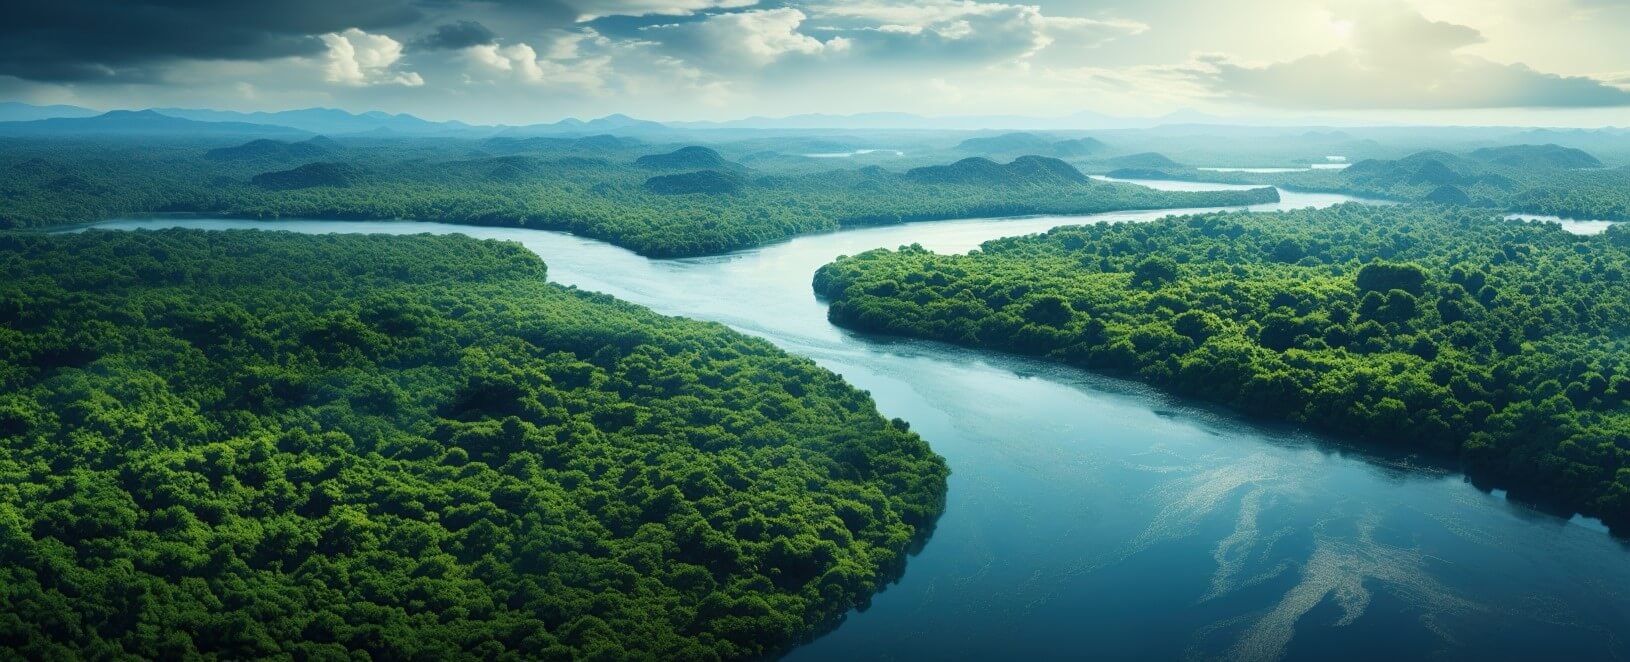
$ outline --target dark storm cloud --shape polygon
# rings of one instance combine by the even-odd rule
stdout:
[[[415,50],[452,50],[494,43],[498,36],[491,30],[479,22],[466,20],[438,26],[435,31],[412,42],[411,47]]]
[[[582,14],[578,2],[569,2],[562,0],[421,0],[419,4],[428,12],[448,18],[469,19],[474,18],[485,19],[487,23],[504,26],[507,31],[517,27],[531,27],[537,25],[558,26],[575,22]]]
[[[226,2],[215,0],[50,0],[11,3],[0,22],[0,73],[38,81],[137,80],[153,75],[151,65],[179,59],[255,60],[320,52],[323,46],[313,35],[355,28],[367,30],[402,26],[420,19],[421,11],[409,0],[282,0],[278,2]]]

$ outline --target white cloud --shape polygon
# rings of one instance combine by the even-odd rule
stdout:
[[[1544,107],[1601,107],[1630,105],[1630,92],[1595,78],[1544,73],[1519,63],[1501,63],[1461,52],[1484,41],[1481,32],[1467,26],[1429,20],[1403,3],[1386,2],[1361,5],[1351,4],[1331,23],[1346,42],[1330,52],[1266,64],[1241,63],[1225,56],[1202,56],[1184,73],[1218,97],[1286,107],[1333,109],[1432,109]]]
[[[710,69],[734,69],[762,67],[790,56],[812,56],[847,52],[854,42],[847,37],[835,37],[823,41],[798,30],[808,16],[798,9],[778,8],[711,15],[704,20],[686,23],[652,26],[646,30],[662,50],[684,61],[704,65]]]
[[[1140,35],[1148,31],[1151,27],[1140,22],[1122,19],[1100,19],[1065,16],[1045,16],[1043,22],[1043,31],[1055,42],[1069,42],[1079,45],[1099,46],[1119,37]]]
[[[856,48],[879,58],[928,60],[934,63],[980,62],[995,63],[1030,58],[1049,49],[1062,58],[1080,54],[1080,49],[1093,48],[1117,38],[1140,34],[1148,29],[1148,25],[1124,19],[1048,15],[1038,6],[964,0],[931,0],[904,2],[897,0],[840,0],[810,9],[831,29],[855,33]]]
[[[592,30],[550,33],[542,51],[526,43],[476,45],[465,49],[465,57],[470,65],[469,80],[480,82],[513,81],[532,85],[573,87],[582,91],[598,93],[621,79],[614,66],[616,56],[641,47],[637,42],[615,43]]]
[[[412,87],[423,86],[424,80],[418,73],[393,71],[392,67],[401,58],[403,47],[401,43],[385,35],[370,34],[354,27],[339,33],[324,34],[319,37],[328,48],[324,56],[326,81],[353,86],[362,86],[380,84],[392,84]]]

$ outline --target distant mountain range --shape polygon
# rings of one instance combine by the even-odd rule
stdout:
[[[373,111],[358,114],[332,108],[317,108],[271,112],[244,112],[171,108],[160,108],[157,112],[176,117],[204,121],[235,121],[288,126],[319,134],[334,135],[370,134],[379,135],[484,137],[524,137],[558,135],[592,135],[609,133],[636,134],[671,131],[666,125],[617,114],[587,121],[569,118],[557,122],[519,126],[497,125],[473,125],[459,121],[430,121],[408,114],[395,114]]]
[[[977,130],[1000,129],[1027,130],[1072,129],[1147,128],[1163,123],[1157,118],[1121,118],[1090,112],[1081,112],[1061,117],[1037,117],[1002,115],[931,117],[906,113],[877,112],[846,115],[822,114],[803,114],[777,118],[758,116],[735,120],[721,121],[665,122],[668,127],[684,129],[758,129],[801,130],[814,129],[881,130],[918,129],[927,130]]]
[[[1271,132],[1290,127],[1364,127],[1373,132],[1409,132],[1416,128],[1321,118],[1257,118],[1216,116],[1188,109],[1153,117],[1120,117],[1087,111],[1052,117],[1007,115],[927,116],[905,113],[884,112],[843,115],[814,113],[772,118],[759,116],[727,121],[649,121],[618,114],[587,120],[568,118],[556,122],[525,125],[479,125],[458,121],[432,121],[404,113],[394,114],[377,111],[357,113],[331,108],[313,108],[268,112],[247,112],[181,108],[160,108],[142,111],[101,111],[70,105],[34,105],[17,102],[0,102],[0,135],[40,135],[123,132],[172,132],[229,133],[260,136],[280,136],[291,132],[339,136],[425,136],[482,138],[581,137],[605,134],[676,139],[688,132],[711,131],[753,134],[758,132],[887,130],[974,131],[1055,131],[1160,129],[1167,132],[1226,127],[1236,133]],[[1533,129],[1509,127],[1454,127],[1464,138],[1508,136],[1515,131],[1528,131],[1525,142],[1549,142],[1578,147],[1601,135],[1630,136],[1626,129]],[[1091,144],[1068,147],[1092,152]],[[197,122],[208,126],[184,125],[182,121]]]
[[[178,135],[289,136],[307,135],[305,131],[284,126],[239,122],[198,121],[174,117],[149,110],[134,111],[116,110],[88,117],[58,117],[25,121],[0,122],[0,136],[127,135]]]
[[[247,112],[184,108],[156,108],[151,111],[173,118],[202,122],[265,125],[285,127],[322,135],[381,135],[477,137],[582,136],[600,134],[647,135],[699,130],[1001,130],[1137,129],[1184,124],[1273,125],[1268,121],[1227,118],[1186,110],[1157,117],[1126,118],[1085,111],[1058,117],[995,115],[931,117],[907,113],[880,112],[847,115],[803,114],[777,118],[755,117],[725,121],[683,121],[657,122],[616,114],[586,121],[570,117],[556,122],[525,125],[476,125],[458,121],[431,121],[407,113],[394,114],[377,111],[357,113],[331,108],[313,108],[268,112]],[[99,111],[68,105],[38,106],[15,102],[4,102],[0,104],[0,123],[97,116]]]
[[[27,121],[55,118],[87,117],[101,114],[101,111],[70,105],[55,105],[39,106],[17,102],[0,102],[0,122]]]
[[[206,122],[237,122],[286,126],[317,134],[349,134],[373,132],[396,133],[407,135],[442,135],[467,132],[490,136],[492,129],[488,127],[474,127],[462,122],[434,122],[406,114],[393,114],[375,111],[358,114],[332,108],[316,108],[271,112],[245,112],[176,108],[157,108],[156,112],[173,117]]]
[[[46,135],[140,133],[180,133],[279,136],[307,134],[338,136],[392,136],[488,137],[587,136],[604,134],[643,135],[675,132],[661,123],[636,119],[620,114],[585,121],[571,117],[557,122],[518,126],[496,125],[473,125],[458,121],[430,121],[408,114],[393,114],[376,111],[357,113],[328,108],[314,108],[271,112],[247,112],[178,108],[164,108],[136,111],[120,110],[105,112],[67,105],[39,106],[14,102],[0,103],[0,135]]]
[[[727,121],[668,121],[664,125],[678,129],[755,129],[806,130],[811,129],[874,130],[896,130],[905,129],[966,131],[987,130],[1086,130],[1141,129],[1187,125],[1270,126],[1319,126],[1364,125],[1369,123],[1319,118],[1242,118],[1217,116],[1190,109],[1184,109],[1162,115],[1147,117],[1125,117],[1085,111],[1059,116],[982,115],[932,117],[907,113],[879,112],[844,115],[832,114],[802,114],[776,118],[759,116]]]

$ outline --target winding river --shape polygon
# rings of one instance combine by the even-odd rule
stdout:
[[[937,251],[967,251],[988,239],[1095,221],[1132,222],[1162,217],[1163,211],[1065,217],[947,221],[844,231],[712,258],[653,261],[604,243],[554,232],[420,223],[295,220],[129,219],[99,224],[103,228],[262,228],[303,232],[454,233],[520,242],[546,259],[553,281],[608,293],[669,314],[718,321],[809,357],[871,392],[885,416],[906,418],[951,464],[949,504],[931,539],[899,580],[834,631],[791,653],[790,659],[1168,659],[1175,658],[1300,659],[1449,658],[1630,659],[1630,551],[1594,522],[1542,514],[1471,485],[1461,475],[1403,457],[1375,456],[1287,428],[1252,424],[1123,382],[1025,359],[997,356],[935,344],[855,335],[830,325],[809,284],[814,269],[839,255],[915,242]],[[1333,204],[1345,196],[1286,193],[1274,209]]]

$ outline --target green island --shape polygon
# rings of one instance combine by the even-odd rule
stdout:
[[[705,255],[753,247],[803,234],[911,221],[1041,214],[1083,214],[1132,209],[1231,207],[1278,201],[1278,191],[1170,192],[1088,179],[1072,166],[1052,157],[1025,156],[1004,164],[975,156],[947,165],[891,170],[876,166],[849,169],[749,168],[705,146],[658,146],[618,137],[449,139],[318,138],[303,140],[260,139],[241,144],[185,137],[66,139],[14,139],[0,142],[0,229],[48,226],[144,213],[197,212],[252,218],[405,219],[560,230],[613,243],[654,258]]]
[[[1037,356],[1135,378],[1179,394],[1377,444],[1455,457],[1472,473],[1524,497],[1600,518],[1612,526],[1630,525],[1630,292],[1630,233],[1615,227],[1593,238],[1570,235],[1555,225],[1502,220],[1484,211],[1431,206],[1372,207],[1349,204],[1325,210],[1270,214],[1216,213],[1133,223],[1062,227],[1040,235],[993,240],[966,255],[939,255],[914,246],[844,257],[819,269],[812,284],[830,302],[829,319],[852,329],[923,338]]]
[[[902,421],[881,418],[869,397],[813,363],[715,324],[663,317],[633,305],[544,282],[545,264],[517,245],[448,236],[332,236],[171,230],[158,232],[0,233],[0,559],[0,648],[22,658],[547,659],[746,659],[770,656],[825,629],[897,576],[944,506],[947,467]]]

